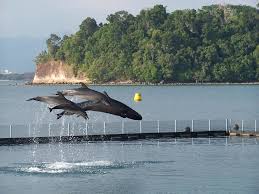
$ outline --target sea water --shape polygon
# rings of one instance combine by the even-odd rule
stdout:
[[[0,146],[0,193],[128,193],[259,193],[258,183],[259,177],[259,146],[257,138],[225,137],[227,138],[177,139],[133,141],[127,142],[75,143],[71,144],[63,143],[21,145],[13,146]],[[144,120],[150,121],[157,120],[223,119],[253,120],[259,118],[258,104],[259,94],[259,86],[239,85],[241,86],[109,86],[96,86],[91,88],[101,91],[106,90],[111,97],[118,99],[141,113]],[[11,125],[31,125],[31,134],[38,135],[42,133],[48,134],[48,124],[54,125],[57,123],[55,114],[50,114],[45,104],[37,102],[25,102],[26,99],[40,95],[51,95],[62,89],[75,87],[77,86],[30,86],[10,82],[0,83],[0,123],[3,127]],[[122,118],[102,113],[89,113],[90,121],[101,122],[121,122]],[[82,122],[81,118],[71,117],[66,117],[59,121],[62,127],[57,134],[61,135],[66,133],[66,121],[70,121],[72,125],[77,126],[78,122]],[[138,104],[133,101],[134,92],[141,92],[144,100]],[[1,128],[1,132],[7,129]]]

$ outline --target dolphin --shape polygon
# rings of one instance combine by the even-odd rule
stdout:
[[[102,103],[95,103],[91,101],[87,101],[79,103],[77,103],[77,105],[86,111],[94,111],[107,113],[123,117],[123,118],[127,118],[135,120],[142,120],[142,116],[134,110],[129,107],[123,103],[112,98],[108,96],[108,95],[105,91],[104,94],[109,100],[111,104],[110,106],[107,106]],[[61,118],[64,115],[68,115],[72,114],[65,111],[62,112],[58,114],[57,115],[57,119]]]
[[[62,92],[63,95],[66,96],[77,96],[82,99],[89,101],[92,101],[97,103],[100,102],[106,105],[111,105],[110,99],[107,96],[100,92],[93,90],[89,88],[83,83],[81,83],[81,87],[79,88],[64,90]]]
[[[58,105],[67,103],[66,99],[65,99],[62,97],[58,95],[54,95],[56,96],[39,96],[31,98],[25,101],[31,101],[33,100],[47,103],[50,106],[48,107],[53,107]]]
[[[53,109],[62,109],[68,113],[68,115],[71,115],[76,114],[77,116],[81,116],[85,119],[88,119],[88,116],[86,112],[82,109],[75,103],[65,98],[63,94],[60,91],[59,93],[58,91],[57,96],[40,96],[28,99],[27,101],[35,100],[47,103],[50,106],[49,109],[51,113]]]

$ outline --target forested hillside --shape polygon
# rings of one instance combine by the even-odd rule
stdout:
[[[61,38],[53,33],[47,41],[47,46],[48,50],[41,53],[35,59],[36,64],[44,63],[51,60],[60,60],[72,65],[75,73],[79,71],[83,73],[94,82],[103,83],[101,82],[130,80],[134,82],[148,82],[152,83],[165,82],[248,82],[259,80],[259,10],[253,7],[228,5],[224,6],[220,5],[205,6],[198,10],[179,10],[168,13],[163,5],[156,5],[153,8],[141,11],[138,15],[134,16],[125,11],[117,12],[108,16],[105,24],[97,24],[94,18],[86,18],[81,24],[78,31],[74,34]]]

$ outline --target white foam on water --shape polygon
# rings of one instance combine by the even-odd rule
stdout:
[[[78,162],[74,163],[64,162],[57,162],[51,163],[46,165],[46,168],[51,169],[70,169],[76,167],[82,166],[89,167],[96,167],[96,166],[100,167],[104,166],[103,167],[111,166],[112,164],[112,162],[110,161],[92,161],[88,162]]]
[[[21,170],[22,172],[35,173],[52,173],[50,174],[62,173],[66,171],[64,170],[55,170],[47,169],[36,167],[31,167],[27,168],[21,168],[20,172]]]
[[[107,167],[112,165],[114,164],[110,161],[90,161],[88,162],[74,162],[76,163],[68,162],[62,162],[46,163],[42,163],[37,166],[34,165],[34,166],[23,167],[17,170],[21,172],[32,173],[43,173],[57,174],[61,173],[77,171],[79,170],[80,172],[80,168],[87,168],[91,169],[93,167],[98,167],[102,168],[103,167]]]

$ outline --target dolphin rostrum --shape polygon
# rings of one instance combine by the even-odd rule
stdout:
[[[81,83],[81,87],[79,88],[71,89],[67,90],[63,90],[62,93],[65,96],[77,96],[82,99],[89,101],[92,101],[98,103],[100,102],[106,105],[111,105],[110,99],[105,95],[102,93],[89,88],[83,83]]]
[[[88,119],[88,116],[86,112],[82,109],[75,103],[65,98],[61,92],[56,93],[59,95],[55,96],[40,96],[28,99],[27,101],[35,100],[47,103],[50,107],[49,108],[50,112],[54,109],[62,109],[68,113],[68,115],[72,115],[75,114],[79,116],[81,116],[85,119]]]
[[[134,110],[129,107],[123,103],[112,98],[108,96],[109,95],[105,92],[104,91],[104,95],[108,98],[111,104],[110,106],[107,106],[102,103],[94,103],[90,101],[81,102],[76,104],[84,110],[87,111],[89,110],[94,111],[107,113],[123,117],[123,118],[127,118],[135,120],[142,120],[142,116]],[[72,114],[65,111],[61,112],[62,113],[57,114],[57,119],[61,118],[64,115],[68,115]]]

